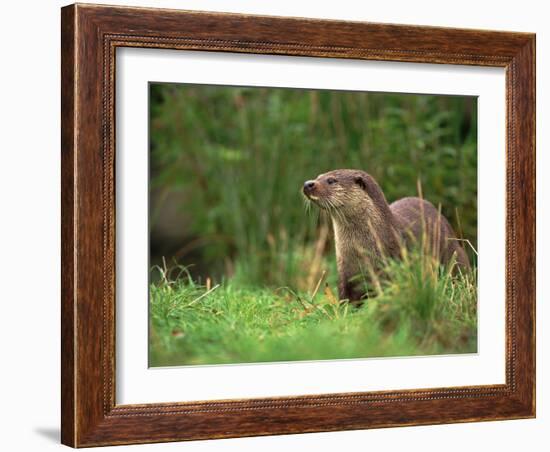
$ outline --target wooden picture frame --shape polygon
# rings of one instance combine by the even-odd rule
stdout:
[[[62,382],[62,443],[75,447],[187,440],[491,420],[529,418],[535,416],[535,34],[288,18],[75,4],[62,8]],[[425,389],[199,402],[180,402],[140,405],[115,405],[115,122],[115,50],[119,47],[138,47],[393,61],[504,67],[506,74],[506,384],[498,385]]]

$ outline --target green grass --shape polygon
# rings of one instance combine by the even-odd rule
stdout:
[[[358,308],[337,300],[335,287],[321,278],[311,292],[297,292],[289,288],[260,288],[238,284],[230,279],[210,288],[196,284],[184,268],[177,277],[171,277],[167,271],[157,268],[161,276],[150,288],[150,366],[156,366],[264,362],[467,353],[477,352],[477,295],[475,272],[453,276],[449,268],[442,268],[416,253],[409,253],[402,261],[389,261],[385,274],[392,276],[377,282],[375,296]]]

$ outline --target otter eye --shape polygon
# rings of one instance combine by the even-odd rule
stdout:
[[[331,185],[337,182],[338,181],[334,178],[328,178],[327,181],[328,184]]]

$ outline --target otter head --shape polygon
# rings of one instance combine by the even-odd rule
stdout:
[[[332,215],[342,218],[364,213],[365,209],[376,209],[377,201],[382,194],[380,189],[372,177],[363,171],[357,170],[342,169],[340,170],[334,170],[320,175],[314,180],[309,180],[304,183],[303,192],[306,197],[322,209],[326,210]]]

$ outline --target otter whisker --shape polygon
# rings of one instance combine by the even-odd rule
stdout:
[[[332,218],[336,220],[342,221],[342,218],[341,214],[331,201],[330,203],[331,207],[330,210]]]
[[[332,203],[330,199],[326,199],[328,200],[325,200],[326,208],[330,215],[332,216],[334,212],[334,208]]]
[[[338,209],[333,201],[329,200],[327,201],[330,202],[332,208],[331,210],[336,218],[338,218],[341,222],[345,222],[345,219],[343,213]]]
[[[304,194],[304,200],[303,198],[304,204],[304,208],[306,213],[309,214],[311,211],[311,202]]]

